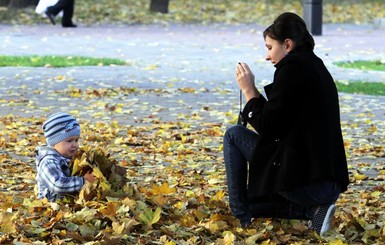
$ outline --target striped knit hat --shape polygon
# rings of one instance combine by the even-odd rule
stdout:
[[[47,120],[44,122],[43,127],[44,135],[46,139],[48,146],[53,146],[62,141],[63,141],[72,136],[80,136],[80,127],[75,118],[67,113],[62,112],[58,112],[49,116]]]

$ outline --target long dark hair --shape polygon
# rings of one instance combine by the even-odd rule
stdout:
[[[266,36],[267,36],[282,43],[288,38],[292,40],[295,44],[295,47],[293,51],[305,51],[314,50],[315,43],[313,38],[307,29],[304,21],[301,17],[293,13],[287,12],[278,16],[273,23],[273,24],[266,28],[267,29],[263,32],[263,36],[266,40]]]

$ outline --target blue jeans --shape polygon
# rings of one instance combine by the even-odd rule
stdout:
[[[227,130],[224,137],[224,154],[229,200],[231,210],[234,216],[242,221],[250,221],[252,217],[271,217],[293,219],[304,219],[308,220],[312,218],[315,210],[318,206],[335,203],[341,191],[339,184],[329,181],[320,181],[294,190],[277,193],[272,193],[266,196],[262,196],[256,200],[248,201],[247,194],[248,168],[248,163],[252,160],[254,152],[258,144],[260,136],[253,131],[241,125],[234,125]]]

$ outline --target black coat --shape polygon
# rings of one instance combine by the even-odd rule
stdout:
[[[257,132],[261,137],[254,155],[254,160],[250,163],[249,174],[248,195],[251,200],[260,196],[293,189],[320,180],[332,180],[340,183],[343,191],[345,191],[349,182],[346,158],[340,124],[340,117],[338,95],[334,80],[321,60],[311,51],[291,53],[282,59],[276,66],[273,83],[265,87],[265,90],[268,100],[262,97],[250,99],[245,106],[243,113],[244,120],[248,122]]]

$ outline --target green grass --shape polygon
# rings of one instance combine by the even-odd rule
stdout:
[[[121,65],[128,65],[126,62],[118,59],[104,58],[98,58],[75,56],[0,56],[0,67],[14,66],[19,67],[17,66],[26,67],[61,67],[84,66],[98,66]]]
[[[364,82],[360,81],[348,82],[343,82],[337,81],[336,84],[338,91],[346,93],[359,94],[374,95],[385,96],[385,83],[377,82]]]
[[[362,61],[344,62],[336,62],[335,65],[336,65],[343,68],[348,68],[355,69],[368,70],[385,71],[385,61],[373,60],[375,61]]]
[[[358,94],[376,95],[385,96],[385,83],[377,82],[373,82],[355,81],[347,82],[337,81],[336,84],[338,91],[347,93]],[[385,63],[378,60],[371,61],[362,61],[344,62],[340,62],[334,63],[338,66],[343,68],[354,69],[366,70],[385,71]]]

